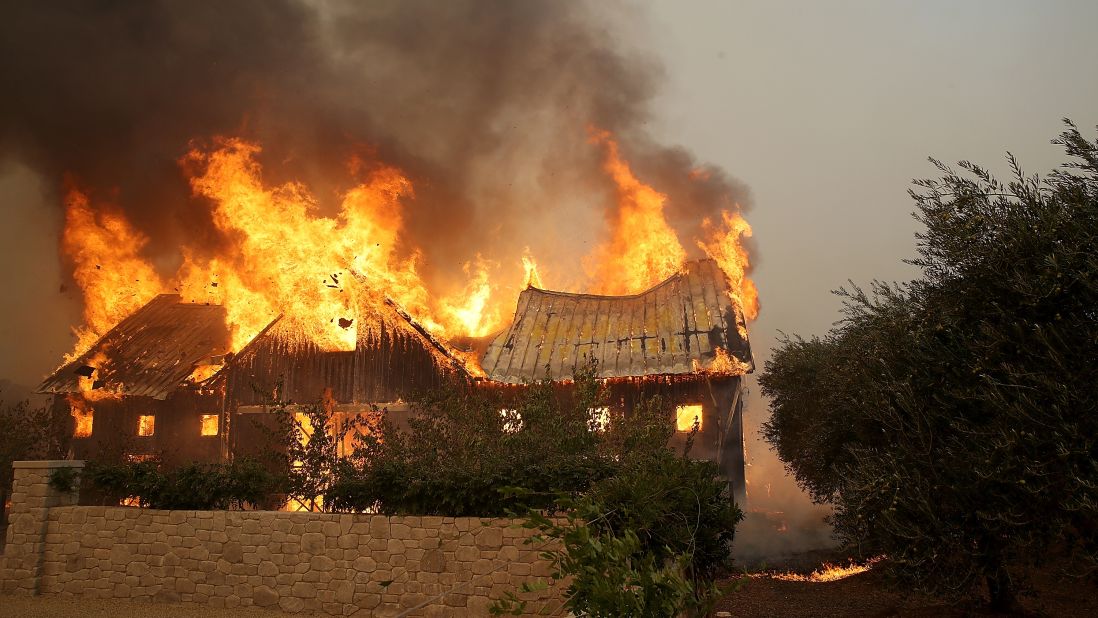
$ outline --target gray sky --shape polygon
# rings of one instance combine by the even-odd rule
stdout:
[[[838,316],[838,302],[829,292],[848,280],[903,279],[911,273],[900,261],[913,253],[912,205],[905,192],[912,178],[932,174],[927,155],[950,161],[969,159],[1003,172],[1003,152],[1011,149],[1030,172],[1045,172],[1061,160],[1059,148],[1048,143],[1061,129],[1060,117],[1071,117],[1091,136],[1098,119],[1098,46],[1093,44],[1093,28],[1098,22],[1098,1],[925,1],[915,2],[640,2],[643,15],[614,35],[662,60],[665,74],[652,131],[666,143],[682,145],[746,183],[753,193],[754,209],[748,214],[759,248],[755,275],[764,308],[751,330],[757,365],[765,363],[778,330],[806,335],[823,333]],[[0,315],[10,316],[0,326],[0,377],[33,385],[72,344],[67,329],[79,311],[75,303],[56,293],[61,278],[55,250],[61,209],[43,206],[40,183],[29,170],[9,161],[0,167],[0,254],[4,263]],[[776,465],[753,436],[748,444],[759,471]],[[755,394],[748,420],[757,425],[766,410]]]
[[[1062,130],[1060,118],[1071,117],[1092,139],[1098,119],[1098,48],[1093,42],[1093,30],[1098,21],[1098,1],[925,1],[914,2],[859,1],[827,2],[652,2],[648,43],[666,64],[667,81],[658,104],[657,136],[687,146],[702,160],[719,165],[751,187],[755,207],[748,215],[760,250],[756,277],[763,309],[750,330],[756,363],[761,369],[780,331],[804,335],[823,334],[838,317],[839,302],[829,291],[847,283],[909,278],[913,271],[900,260],[913,256],[916,225],[910,215],[914,205],[906,194],[912,178],[934,175],[928,155],[950,163],[967,158],[1005,175],[1004,151],[1013,151],[1027,171],[1044,173],[1063,160],[1061,148],[1048,142]],[[756,480],[751,496],[762,500],[761,479],[775,479],[776,462],[755,435],[747,437]],[[765,419],[766,409],[755,386],[747,421],[754,426]],[[789,484],[775,482],[775,509],[794,494]]]

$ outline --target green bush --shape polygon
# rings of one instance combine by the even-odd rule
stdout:
[[[279,489],[274,476],[258,463],[250,460],[241,460],[226,464],[192,464],[166,469],[157,461],[114,463],[108,464],[89,462],[81,475],[86,487],[114,502],[124,499],[136,500],[142,507],[161,509],[208,510],[254,507],[267,501],[269,495]]]

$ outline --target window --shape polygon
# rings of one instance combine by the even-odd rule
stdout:
[[[521,430],[523,426],[522,418],[520,413],[513,409],[504,408],[498,412],[503,420],[503,431],[507,433],[515,433]]]
[[[609,426],[609,410],[607,407],[589,408],[590,429],[599,432],[603,432],[607,430]]]
[[[138,423],[137,436],[150,436],[154,435],[155,427],[155,415],[140,415],[138,419]]]
[[[218,435],[219,429],[219,415],[215,414],[202,414],[200,422],[200,432],[201,436],[214,436]]]
[[[92,408],[82,403],[79,405],[72,405],[70,411],[74,419],[74,426],[73,437],[78,438],[86,438],[92,436],[93,426],[93,412]]]
[[[702,415],[703,407],[699,404],[690,404],[688,405],[681,405],[676,407],[676,429],[681,432],[687,432],[691,431],[696,423],[699,430],[702,428]]]

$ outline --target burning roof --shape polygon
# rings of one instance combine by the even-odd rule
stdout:
[[[179,295],[161,294],[119,323],[101,338],[83,355],[58,369],[39,386],[39,392],[48,393],[94,392],[116,395],[136,395],[164,399],[191,375],[197,366],[229,352],[230,338],[223,306],[182,303]]]
[[[643,293],[626,296],[604,296],[555,292],[530,287],[521,293],[512,325],[494,339],[483,358],[483,369],[491,380],[515,384],[547,377],[556,380],[570,380],[574,365],[591,356],[598,361],[600,376],[605,378],[704,373],[738,376],[753,370],[743,311],[734,303],[729,280],[714,259],[687,262],[681,271]]]

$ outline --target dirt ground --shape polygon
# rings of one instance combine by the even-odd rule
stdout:
[[[55,596],[32,597],[0,595],[0,618],[88,618],[227,618],[281,618],[290,614],[253,608],[220,609],[191,604],[176,604],[148,603],[126,600],[63,599]]]
[[[984,610],[977,601],[956,605],[950,605],[936,599],[914,594],[904,595],[890,589],[879,574],[868,572],[831,582],[784,581],[765,575],[754,575],[740,580],[741,586],[726,596],[717,606],[717,610],[728,612],[735,618],[779,617],[783,618],[848,617],[958,618],[968,616],[992,617],[1001,615]],[[1092,618],[1098,616],[1098,586],[1079,584],[1066,584],[1039,576],[1034,576],[1033,586],[1038,595],[1021,599],[1025,612],[1019,616],[1058,618]]]

